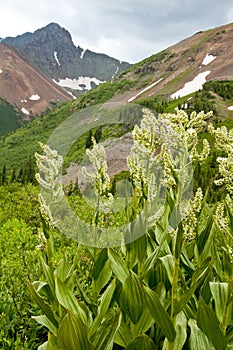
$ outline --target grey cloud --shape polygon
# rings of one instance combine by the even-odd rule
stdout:
[[[20,28],[14,28],[21,34],[21,23],[28,25],[29,30],[39,28],[53,21],[69,30],[76,43],[83,47],[106,53],[118,58],[134,62],[171,45],[184,38],[196,32],[224,24],[233,18],[233,11],[232,0],[166,0],[123,0],[56,0],[32,2],[28,0],[3,0],[3,8],[7,7],[14,18],[18,15]],[[4,22],[4,27],[8,25],[10,31],[10,20]],[[0,37],[1,35],[1,26],[0,22]]]

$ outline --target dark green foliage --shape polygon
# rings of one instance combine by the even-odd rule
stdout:
[[[211,81],[204,84],[204,90],[208,91],[212,91],[214,92],[223,98],[232,100],[233,96],[233,80],[225,80],[223,81]]]
[[[23,121],[24,115],[15,107],[9,103],[4,99],[0,98],[0,136],[4,135],[13,131],[17,129],[21,126],[23,125]]]

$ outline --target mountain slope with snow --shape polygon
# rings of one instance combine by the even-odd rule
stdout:
[[[18,107],[25,115],[25,117],[30,116],[34,116],[42,113],[47,109],[51,109],[51,103],[59,103],[68,101],[72,99],[65,91],[45,77],[33,67],[26,62],[17,52],[8,46],[0,42],[0,67],[1,71],[0,76],[0,97],[5,98],[10,103]]]
[[[33,33],[26,33],[13,38],[9,37],[5,38],[2,42],[14,48],[31,64],[42,72],[45,76],[54,81],[59,85],[65,88],[68,87],[72,92],[78,96],[81,92],[85,92],[109,79],[121,73],[126,69],[130,67],[129,63],[120,61],[104,54],[95,53],[75,46],[72,40],[71,34],[65,29],[55,23],[51,23],[45,27],[37,30]],[[64,85],[64,81],[76,81],[76,89],[70,86]]]

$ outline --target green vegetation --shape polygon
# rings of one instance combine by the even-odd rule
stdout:
[[[4,99],[0,98],[0,136],[4,135],[11,132],[11,131],[15,130],[20,127],[23,123],[24,115],[15,107],[10,104]]]
[[[135,128],[135,140],[142,143],[136,145],[135,150],[139,153],[149,145],[152,156],[158,161],[165,176],[161,179],[166,185],[164,191],[163,211],[154,213],[149,201],[154,178],[146,177],[147,164],[140,163],[144,159],[142,153],[134,154],[131,171],[121,173],[109,180],[104,172],[105,166],[99,167],[99,180],[103,183],[102,193],[106,207],[115,199],[119,212],[103,212],[85,199],[76,183],[72,183],[64,189],[67,201],[74,212],[83,220],[96,228],[96,234],[100,234],[102,228],[117,227],[126,223],[125,242],[116,247],[83,245],[63,235],[51,225],[45,203],[38,200],[39,188],[35,181],[35,164],[34,153],[39,151],[38,141],[45,143],[55,128],[71,115],[93,105],[106,102],[114,96],[141,84],[140,89],[149,84],[151,77],[144,81],[121,79],[127,72],[114,80],[98,87],[74,101],[60,106],[13,132],[0,138],[1,155],[0,166],[0,348],[4,350],[45,350],[88,350],[122,349],[169,350],[194,350],[201,349],[229,350],[233,348],[233,257],[232,253],[233,221],[233,192],[232,141],[233,119],[226,107],[233,104],[233,81],[214,81],[205,84],[202,91],[171,101],[165,98],[171,86],[189,74],[189,69],[167,85],[160,95],[140,100],[139,104],[159,113],[166,113],[165,118],[172,118],[173,125],[187,143],[187,147],[194,170],[193,194],[186,218],[182,211],[184,202],[180,202],[184,183],[181,178],[182,161],[177,170],[171,154],[165,152],[156,135],[152,130],[155,123],[143,124],[152,129]],[[92,136],[99,142],[122,135],[131,129],[133,122],[129,119],[129,125],[117,124],[93,128],[78,139],[71,147],[64,162],[64,171],[73,162],[81,162],[87,149],[95,151]],[[166,50],[141,62],[130,70],[153,64],[162,60],[170,60],[175,56]],[[132,186],[132,202],[123,196],[122,180],[127,180]],[[205,118],[192,112],[214,111],[214,115]],[[155,214],[152,223],[143,216],[144,212]],[[223,127],[217,133],[207,127],[211,122],[215,129]],[[85,194],[93,193],[93,187],[87,186]],[[128,104],[122,117],[126,121]],[[210,151],[207,157],[207,148],[205,139],[209,143]],[[172,116],[176,108],[182,111]],[[141,120],[140,112],[134,122]],[[94,196],[88,199],[94,203]]]

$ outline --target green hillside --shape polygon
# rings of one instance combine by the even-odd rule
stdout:
[[[121,95],[128,89],[132,88],[137,82],[136,81],[120,80],[122,81],[108,82],[98,87],[74,101],[65,104],[47,113],[15,131],[5,136],[0,138],[1,155],[0,162],[0,170],[5,164],[8,176],[10,176],[14,167],[18,172],[28,159],[34,156],[35,151],[39,151],[38,141],[46,142],[53,131],[57,127],[67,118],[75,113],[93,105],[103,103],[116,94]],[[194,110],[199,111],[203,110],[207,112],[211,109],[214,113],[213,120],[216,126],[221,125],[226,125],[232,128],[233,120],[232,111],[228,110],[229,106],[233,105],[233,100],[227,91],[233,87],[233,81],[221,81],[206,83],[203,90],[175,100],[166,100],[162,96],[156,95],[146,99],[139,99],[137,103],[159,113],[170,112],[174,112],[176,108],[184,109],[189,113]],[[80,144],[84,146],[87,135],[84,135],[82,140],[80,140]],[[78,159],[69,152],[70,161]],[[10,112],[11,106],[7,104]],[[68,160],[66,166],[70,165]],[[111,131],[106,133],[110,135]],[[78,153],[80,154],[81,148]]]
[[[7,134],[19,128],[22,124],[24,116],[20,111],[9,103],[4,99],[0,98],[0,136]]]

